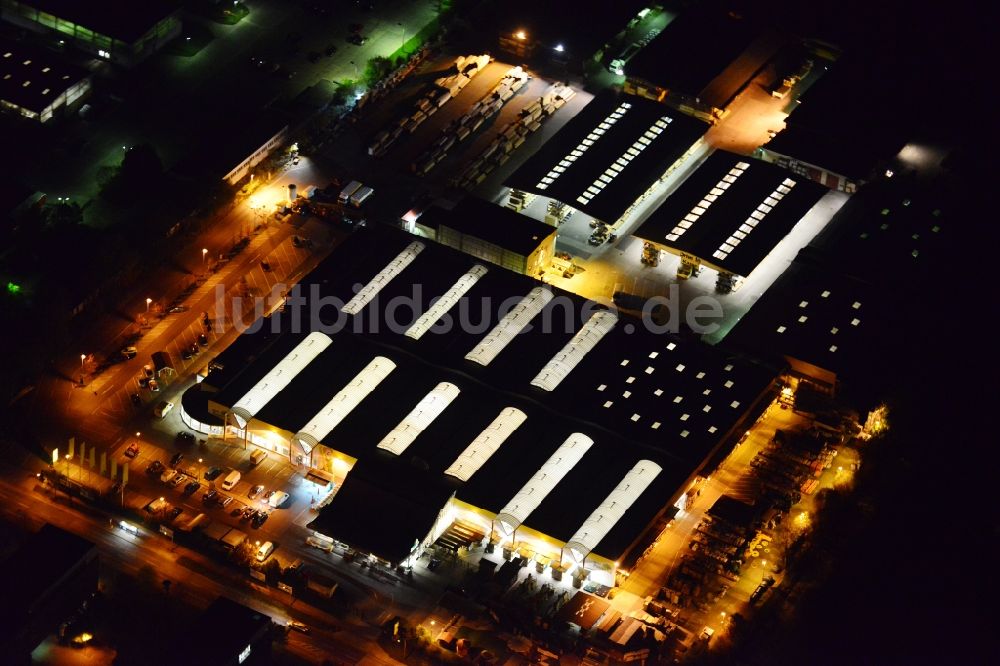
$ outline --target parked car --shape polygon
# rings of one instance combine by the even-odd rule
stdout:
[[[288,493],[281,491],[272,491],[268,496],[268,504],[272,507],[276,508],[285,502],[289,497]]]
[[[195,443],[195,437],[192,432],[185,431],[177,433],[176,440],[177,443],[183,445],[191,445]]]
[[[161,474],[160,478],[161,482],[168,483],[178,474],[177,470],[173,469],[167,469]]]
[[[138,442],[132,442],[126,450],[124,454],[125,456],[130,458],[134,458],[138,455],[140,448]]]
[[[168,483],[172,487],[176,487],[185,482],[190,478],[183,473],[179,473]]]
[[[154,415],[159,418],[165,418],[167,414],[171,411],[174,406],[173,402],[165,401],[160,401],[154,410]]]
[[[144,375],[142,375],[137,379],[137,383],[140,388],[148,388],[149,386],[150,379]]]
[[[182,512],[181,507],[174,506],[168,514],[167,517],[167,521],[171,521],[177,518]]]
[[[265,541],[258,549],[255,556],[258,562],[262,562],[266,560],[272,553],[274,549],[274,544],[270,541]]]
[[[122,357],[126,360],[131,360],[137,356],[137,351],[136,347],[132,346],[127,346],[122,349],[121,352]]]
[[[132,393],[130,397],[133,404],[137,406],[141,406],[142,402],[141,397],[139,393]]]
[[[158,460],[153,460],[146,468],[146,473],[151,475],[163,473],[164,467],[163,463]]]
[[[155,379],[148,379],[148,387],[151,392],[156,392],[160,391],[158,383]]]
[[[264,491],[264,485],[254,485],[248,493],[247,497],[251,500],[255,499],[258,496]]]
[[[144,375],[148,378],[152,379],[154,376],[154,371],[152,365],[147,364],[142,367]]]
[[[233,497],[229,495],[220,494],[217,499],[217,503],[223,508],[228,507],[233,501]]]
[[[268,512],[261,510],[256,510],[252,518],[252,526],[259,528],[265,522],[269,516]]]
[[[183,360],[190,360],[193,356],[192,352],[191,352],[190,348],[184,347],[181,352],[181,356]]]
[[[171,467],[176,467],[181,461],[184,457],[183,453],[178,452],[171,457],[170,462]]]
[[[207,347],[209,343],[207,336],[204,334],[200,334],[198,337],[198,345],[202,346],[203,347]]]
[[[218,495],[218,491],[214,489],[210,489],[202,496],[202,501],[205,503],[209,503],[215,500]]]
[[[188,306],[175,306],[171,308],[167,311],[171,314],[183,313],[188,310]]]
[[[184,489],[184,494],[190,495],[197,491],[200,487],[200,483],[196,480],[193,480],[187,484]]]
[[[220,476],[223,470],[218,467],[212,467],[206,471],[204,475],[206,480],[212,481],[213,480]]]

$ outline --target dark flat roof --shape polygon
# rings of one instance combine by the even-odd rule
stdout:
[[[39,113],[69,88],[90,76],[90,72],[83,68],[63,61],[58,55],[46,50],[19,42],[0,40],[0,99],[26,109]]]
[[[192,648],[184,659],[190,663],[210,665],[236,663],[241,652],[249,645],[253,646],[260,637],[262,632],[266,632],[272,621],[270,617],[226,597],[219,597],[203,612],[193,626],[192,635],[188,636]],[[255,655],[251,648],[251,656]]]
[[[473,197],[466,197],[453,209],[449,210],[434,206],[423,213],[419,219],[420,224],[435,227],[446,226],[463,234],[473,236],[523,256],[530,255],[546,237],[556,232],[555,227],[518,213],[505,207]]]
[[[50,524],[46,524],[3,562],[2,586],[4,591],[4,607],[23,613],[52,585],[53,580],[62,577],[96,547],[93,542]]]
[[[669,90],[696,97],[716,107],[724,107],[752,75],[774,55],[781,43],[771,33],[754,43],[762,33],[759,20],[744,8],[716,0],[703,0],[684,11],[625,65],[626,76],[641,79]]]
[[[719,150],[715,152],[689,176],[635,232],[635,236],[697,256],[711,265],[747,277],[767,255],[828,190],[818,184],[795,176],[783,168],[754,159]],[[677,228],[706,197],[717,196],[687,230]],[[776,202],[760,221],[749,217],[780,188],[788,189],[787,193],[776,192]],[[724,190],[717,190],[717,185],[734,170],[740,171],[740,165],[747,165]],[[739,241],[729,253],[723,246],[731,240]],[[743,233],[743,239],[731,237],[735,233]],[[749,220],[756,223],[748,232]],[[677,232],[682,232],[675,240],[671,237]]]
[[[709,516],[722,520],[734,526],[746,529],[750,528],[758,514],[756,506],[739,500],[727,495],[721,495],[707,511]]]
[[[123,4],[114,0],[94,0],[84,3],[74,0],[23,0],[19,3],[40,10],[107,36],[129,43],[133,42],[145,35],[154,25],[177,10],[179,4],[173,0],[143,0],[143,2]]]
[[[838,374],[854,371],[871,371],[871,362],[881,353],[877,345],[873,348],[872,341],[878,338],[885,323],[885,313],[892,309],[888,299],[879,287],[837,271],[837,262],[815,261],[813,252],[805,249],[781,276],[741,319],[723,341],[726,346],[762,355],[781,354]]]
[[[895,156],[905,144],[912,120],[900,110],[906,108],[913,90],[898,90],[898,72],[879,67],[876,63],[849,54],[834,63],[802,96],[801,101],[785,120],[786,128],[764,146],[767,150],[799,160],[848,177],[863,178],[882,162]]]
[[[589,435],[596,444],[528,520],[526,525],[566,540],[639,459],[652,459],[664,470],[598,546],[597,553],[616,558],[638,537],[707,454],[733,427],[773,378],[772,372],[700,343],[645,331],[638,323],[622,319],[552,392],[533,387],[530,382],[581,328],[584,299],[553,289],[558,298],[543,309],[530,331],[520,334],[485,368],[464,358],[509,308],[541,283],[492,264],[453,312],[464,310],[477,331],[457,326],[446,332],[429,332],[416,341],[401,333],[478,261],[473,257],[387,227],[378,226],[353,233],[291,293],[347,302],[358,283],[366,284],[412,242],[421,242],[424,249],[355,317],[345,317],[335,306],[324,307],[316,324],[327,328],[334,342],[256,414],[258,420],[296,433],[377,355],[389,358],[397,367],[321,441],[359,460],[335,498],[314,521],[313,528],[392,560],[406,555],[415,538],[423,538],[450,495],[495,512],[504,506],[556,448],[575,431]],[[512,406],[524,411],[528,419],[465,484],[442,473],[503,409]],[[375,447],[433,387],[444,380],[456,385],[461,393],[399,457]],[[243,343],[257,350],[249,367],[229,379],[214,399],[225,405],[237,401],[300,340],[304,333],[284,334],[265,345]],[[574,312],[568,327],[545,331],[545,319],[561,323],[567,311]],[[394,306],[404,296],[412,300],[413,308]],[[235,360],[221,354],[228,375]],[[391,309],[399,320],[396,327],[387,319]],[[343,330],[332,329],[339,316]]]
[[[510,177],[505,184],[511,187],[553,198],[604,222],[613,222],[706,132],[708,125],[659,103],[643,98],[606,91],[598,95]],[[670,120],[668,126],[642,150],[586,204],[578,199],[620,158],[662,117]],[[546,186],[541,181],[587,139],[588,135],[623,105],[630,105],[617,120],[574,161],[565,165],[565,170]]]

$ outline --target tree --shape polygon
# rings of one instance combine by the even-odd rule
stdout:
[[[364,75],[364,81],[369,88],[383,79],[392,71],[393,67],[392,63],[386,56],[375,56],[368,61]]]

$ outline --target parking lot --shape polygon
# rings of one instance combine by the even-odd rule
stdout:
[[[166,524],[178,529],[202,512],[213,521],[243,530],[254,540],[269,540],[280,545],[284,534],[292,524],[308,519],[310,495],[286,460],[282,461],[273,454],[256,466],[251,465],[249,450],[244,450],[242,441],[223,442],[219,438],[208,441],[196,433],[194,443],[177,443],[175,432],[185,432],[178,416],[173,412],[153,430],[140,433],[139,454],[130,460],[124,453],[136,438],[127,438],[110,454],[121,464],[130,462],[130,477],[125,493],[125,502],[132,507],[144,507],[161,496],[182,512]],[[187,478],[177,485],[161,482],[161,470],[151,474],[147,470],[154,461],[159,461],[167,469],[175,468]],[[268,518],[260,526],[236,514],[249,506],[268,512]],[[288,492],[290,498],[276,507],[269,506],[265,496],[273,490]],[[217,502],[204,500],[205,495],[213,488],[222,496],[232,496],[232,502],[224,508]],[[231,490],[223,490],[222,483],[231,469],[240,472],[241,478]],[[253,501],[248,496],[250,490],[259,484],[265,488]],[[221,470],[213,480],[206,479],[205,474],[214,468]],[[174,466],[170,462],[175,453],[183,453],[183,458]],[[198,482],[198,489],[188,489],[188,482]]]
[[[377,102],[366,107],[358,122],[346,130],[337,140],[325,146],[320,157],[332,164],[343,180],[358,180],[375,188],[375,195],[365,208],[369,219],[396,220],[409,210],[417,198],[448,199],[460,197],[450,181],[467,164],[477,158],[502,128],[516,118],[524,107],[539,98],[555,81],[535,71],[527,71],[532,78],[509,99],[498,112],[464,140],[454,145],[443,160],[424,177],[412,172],[413,161],[431,145],[453,121],[467,113],[512,67],[512,63],[500,60],[490,63],[457,94],[423,122],[412,135],[404,135],[384,154],[376,158],[368,155],[368,147],[379,132],[391,127],[402,118],[413,113],[414,104],[435,80],[453,72],[457,53],[447,53],[424,63],[396,89]],[[491,172],[485,181],[472,191],[487,199],[511,173],[592,98],[576,84],[569,81],[577,95],[542,124],[539,130],[528,136],[524,144],[510,153],[508,161]]]

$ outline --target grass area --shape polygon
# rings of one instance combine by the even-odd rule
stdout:
[[[411,38],[406,41],[402,46],[390,55],[388,57],[391,62],[396,63],[401,59],[405,60],[419,49],[438,32],[441,22],[440,14],[428,23]]]

